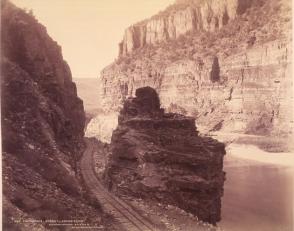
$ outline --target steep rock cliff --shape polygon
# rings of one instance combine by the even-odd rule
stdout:
[[[167,204],[172,204],[195,214],[200,219],[214,224],[220,220],[221,198],[223,190],[224,179],[223,166],[223,157],[225,153],[224,144],[220,143],[213,139],[199,136],[196,130],[194,118],[172,113],[164,113],[164,110],[160,108],[160,103],[159,98],[155,90],[149,87],[136,89],[136,97],[127,99],[124,104],[119,116],[118,128],[113,132],[111,144],[112,149],[106,169],[105,180],[111,190],[120,195],[130,195],[146,199],[150,199]]]
[[[217,1],[209,0],[204,1],[197,0],[191,1],[185,0],[183,1],[176,1],[176,3],[168,8],[163,12],[153,17],[149,20],[145,20],[126,29],[123,40],[119,45],[120,50],[119,55],[125,55],[133,50],[144,46],[147,44],[153,44],[171,39],[175,39],[189,31],[214,31],[222,27],[237,16],[253,5],[263,5],[263,0],[221,0]]]
[[[82,189],[78,180],[77,163],[83,149],[84,122],[85,118],[82,101],[77,97],[76,86],[72,81],[69,67],[63,59],[60,46],[48,36],[45,27],[38,23],[33,16],[18,8],[8,1],[1,1],[1,87],[2,134],[3,168],[3,201],[4,205],[3,212],[4,230],[44,230],[48,228],[52,229],[45,220],[75,219],[101,223],[101,218],[97,214],[103,214],[82,198]],[[44,222],[33,222],[34,218]],[[59,227],[54,227],[54,230],[59,230]]]
[[[291,20],[291,1],[286,0],[274,1],[214,1],[204,0],[202,1],[181,1],[154,17],[137,25],[146,25],[155,20],[163,20],[171,14],[182,12],[183,8],[181,4],[190,5],[228,4],[227,9],[233,9],[229,15],[230,20],[220,28],[212,30],[195,30],[189,31],[175,39],[169,39],[151,44],[147,44],[133,50],[126,55],[120,56],[115,62],[104,69],[101,73],[103,106],[106,111],[119,111],[123,102],[127,96],[132,96],[137,88],[145,86],[150,86],[156,89],[159,94],[163,107],[171,112],[180,112],[195,117],[200,127],[207,131],[218,130],[265,135],[275,134],[288,136],[293,131],[293,115],[292,110],[288,110],[293,103],[292,92],[291,59],[292,55]],[[219,73],[216,81],[212,79],[212,73]],[[219,70],[216,72],[214,62],[218,64]],[[183,20],[181,26],[187,25]]]

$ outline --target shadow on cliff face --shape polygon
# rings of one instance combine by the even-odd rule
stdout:
[[[119,195],[130,195],[136,197],[168,204],[173,204],[187,211],[194,213],[201,220],[214,224],[220,220],[221,198],[223,190],[224,179],[223,164],[223,157],[225,153],[224,144],[220,143],[212,138],[199,136],[195,126],[195,120],[191,117],[187,117],[179,114],[171,113],[164,113],[164,110],[160,108],[159,98],[155,90],[149,87],[145,87],[137,89],[135,98],[130,98],[125,101],[124,106],[119,115],[118,126],[112,135],[111,146],[112,151],[109,157],[109,161],[105,173],[105,181],[111,190]]]
[[[264,0],[238,0],[238,4],[237,11],[238,14],[242,14],[249,8],[253,6],[261,7],[261,6],[265,4],[266,1]]]
[[[45,220],[79,219],[83,217],[85,221],[98,224],[102,223],[103,212],[99,208],[99,204],[84,200],[86,196],[80,182],[77,166],[77,162],[81,155],[84,147],[83,141],[85,117],[82,102],[77,96],[76,87],[72,80],[69,67],[63,59],[60,46],[48,36],[45,27],[38,23],[33,16],[18,8],[8,1],[4,0],[1,5],[1,108],[3,179],[3,215],[4,229],[11,230],[41,230],[45,228],[52,228]],[[38,223],[29,221],[29,219],[43,220]]]
[[[253,119],[247,124],[247,127],[245,133],[250,134],[254,134],[258,135],[269,136],[271,133],[273,129],[273,122],[274,116],[272,112],[272,116],[270,113],[266,113],[264,112],[263,114],[255,118],[251,118]]]

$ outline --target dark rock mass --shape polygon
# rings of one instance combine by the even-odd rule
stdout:
[[[106,170],[105,175],[105,181],[109,188],[119,195],[130,195],[167,204],[175,205],[198,216],[199,219],[214,224],[220,220],[221,208],[221,197],[223,193],[224,176],[223,167],[223,157],[225,154],[225,148],[223,144],[211,138],[198,136],[195,125],[195,119],[178,114],[172,113],[164,113],[164,110],[160,108],[159,98],[155,90],[149,87],[136,89],[136,97],[127,99],[124,104],[119,116],[118,127],[113,133],[111,142],[112,150]]]
[[[46,223],[15,222],[16,220],[39,219],[83,219],[101,222],[101,217],[97,216],[97,210],[82,198],[83,192],[78,176],[76,164],[83,150],[83,142],[85,117],[82,100],[77,97],[76,86],[72,81],[71,73],[68,65],[63,59],[60,46],[49,37],[44,26],[38,23],[32,14],[28,13],[5,0],[1,2],[1,95],[1,109],[3,176],[3,230],[45,230]]]

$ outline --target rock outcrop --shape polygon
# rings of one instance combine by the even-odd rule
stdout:
[[[164,110],[160,108],[160,103],[159,98],[155,90],[149,87],[136,89],[136,97],[127,99],[124,104],[119,116],[118,125],[117,129],[113,132],[111,144],[112,150],[105,173],[105,181],[110,189],[119,195],[130,195],[146,199],[154,200],[162,203],[175,205],[198,216],[199,219],[214,224],[220,220],[221,198],[223,191],[224,178],[223,165],[223,157],[225,153],[224,144],[220,143],[212,138],[200,137],[196,130],[194,118],[172,113],[164,113]]]
[[[293,82],[291,72],[292,58],[291,33],[291,1],[286,0],[272,1],[274,0],[264,1],[255,0],[249,1],[204,1],[181,1],[156,16],[137,25],[138,27],[166,20],[171,15],[182,14],[183,9],[182,5],[197,6],[210,6],[214,16],[217,9],[227,9],[230,20],[225,25],[213,30],[195,30],[189,31],[176,38],[154,43],[142,45],[128,50],[128,55],[123,55],[101,72],[103,108],[107,112],[118,112],[126,98],[134,95],[136,89],[141,87],[148,86],[155,88],[161,100],[162,107],[171,112],[184,112],[188,115],[197,118],[198,125],[205,131],[218,130],[263,135],[290,136],[293,132],[293,115],[292,110],[288,110],[293,103],[292,90]],[[215,67],[213,63],[217,61],[219,69],[217,81],[210,79]],[[188,25],[184,19],[189,17],[188,13],[184,13],[183,20],[179,20],[179,25],[184,28]],[[154,33],[159,36],[159,32]]]
[[[70,219],[81,220],[101,224],[101,212],[95,208],[82,198],[82,188],[78,177],[77,162],[83,150],[83,142],[85,117],[82,100],[77,97],[76,87],[72,80],[71,73],[68,65],[63,59],[60,46],[48,36],[45,27],[38,23],[33,16],[18,8],[8,1],[4,0],[1,5],[1,110],[3,177],[3,223],[4,230],[45,230],[45,227],[56,230],[54,226],[48,227],[49,223],[44,221]],[[43,220],[40,222],[33,222],[33,220]]]

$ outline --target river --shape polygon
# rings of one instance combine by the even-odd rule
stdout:
[[[219,225],[224,231],[290,231],[294,230],[293,225],[293,193],[294,153],[267,153],[253,146],[232,144],[227,147],[227,154],[224,161],[224,169],[226,172],[226,178],[224,190],[224,196],[222,200],[222,220]]]

